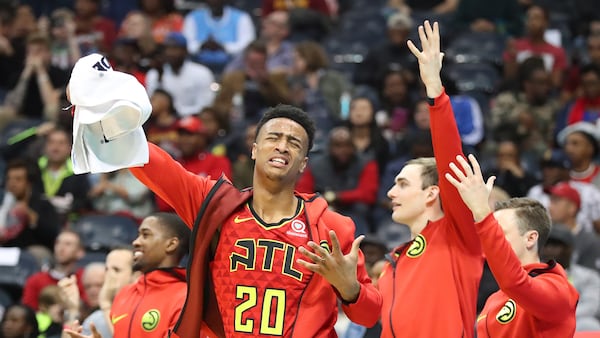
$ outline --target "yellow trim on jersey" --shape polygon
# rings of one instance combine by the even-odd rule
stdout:
[[[253,218],[257,224],[266,230],[271,230],[278,229],[288,224],[298,217],[302,213],[304,209],[304,200],[298,199],[299,203],[299,207],[296,213],[291,217],[287,219],[282,220],[281,223],[276,223],[270,224],[266,223],[259,218],[251,207],[250,202],[248,202],[246,206],[247,206],[250,212],[253,216]],[[246,220],[245,218],[237,220],[239,221]],[[235,218],[234,221],[235,223]]]

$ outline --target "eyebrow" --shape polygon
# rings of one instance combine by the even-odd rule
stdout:
[[[395,179],[395,183],[408,182],[408,180],[406,178],[402,177],[398,177]]]
[[[267,135],[273,135],[279,137],[285,136],[288,140],[292,140],[302,143],[301,139],[293,135],[289,134],[285,135],[284,133],[280,132],[268,132]]]

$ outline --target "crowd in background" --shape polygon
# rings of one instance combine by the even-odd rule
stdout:
[[[600,2],[581,0],[515,0],[495,1],[465,0],[239,0],[28,0],[0,0],[0,240],[3,248],[21,248],[20,260],[2,262],[4,269],[18,268],[27,255],[32,255],[34,270],[48,274],[41,287],[32,290],[30,281],[16,287],[0,278],[0,300],[5,308],[0,337],[33,337],[64,318],[54,305],[62,303],[53,284],[79,270],[82,301],[90,314],[96,307],[103,276],[98,266],[111,247],[94,248],[82,225],[92,217],[102,227],[102,216],[116,217],[124,227],[138,224],[154,211],[173,211],[167,203],[155,196],[126,169],[104,174],[74,175],[70,158],[72,139],[72,114],[65,92],[72,67],[79,58],[94,52],[106,55],[113,69],[134,75],[146,88],[154,110],[144,126],[148,140],[160,146],[194,174],[214,177],[225,175],[240,189],[251,186],[253,173],[251,151],[258,120],[266,109],[283,102],[303,108],[317,122],[317,134],[308,165],[297,186],[298,192],[321,194],[335,210],[354,219],[357,234],[369,234],[363,245],[371,269],[389,248],[410,239],[410,231],[391,220],[391,206],[386,194],[407,159],[433,155],[430,133],[428,101],[418,80],[417,63],[406,46],[406,39],[415,40],[417,24],[424,18],[440,21],[443,34],[445,91],[450,95],[465,152],[477,154],[486,176],[496,175],[495,200],[526,196],[543,202],[556,226],[542,253],[564,265],[581,296],[577,312],[578,330],[600,330]],[[483,275],[481,305],[494,286]],[[18,329],[5,323],[18,314],[22,323]]]

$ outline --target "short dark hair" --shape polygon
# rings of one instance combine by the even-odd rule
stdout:
[[[328,66],[328,58],[326,53],[322,47],[317,43],[313,41],[304,41],[299,43],[295,45],[295,50],[301,58],[305,60],[306,66],[306,70],[309,72],[314,72],[319,70]]]
[[[17,158],[10,161],[7,165],[5,172],[7,174],[9,170],[20,169],[25,169],[27,177],[28,183],[34,184],[38,182],[40,178],[39,175],[40,175],[39,171],[36,166],[32,162],[22,158]]]
[[[308,145],[307,154],[312,149],[315,131],[315,126],[314,122],[304,110],[290,105],[280,104],[276,106],[268,109],[257,124],[256,135],[257,137],[260,131],[260,130],[269,120],[277,118],[287,118],[301,125],[308,135]]]
[[[261,40],[256,40],[252,42],[245,48],[244,52],[244,56],[248,55],[250,52],[254,52],[262,54],[266,56],[268,54],[267,47],[265,42]]]
[[[580,71],[581,76],[585,75],[584,74],[592,72],[595,73],[598,78],[600,78],[600,66],[597,65],[593,63],[589,63],[589,64],[583,66]]]
[[[176,253],[177,257],[179,260],[187,254],[189,250],[189,246],[190,242],[191,232],[188,226],[182,221],[180,217],[173,213],[162,212],[152,213],[151,217],[156,217],[162,227],[166,230],[168,236],[175,237],[179,240],[179,244]]]
[[[511,198],[510,200],[496,202],[495,210],[514,209],[518,228],[521,235],[528,231],[533,230],[538,231],[538,249],[541,249],[545,244],[549,236],[552,224],[548,214],[544,206],[538,201],[528,198]]]

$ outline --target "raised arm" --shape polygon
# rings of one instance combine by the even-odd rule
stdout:
[[[149,150],[149,163],[141,167],[130,168],[130,171],[145,185],[157,195],[169,204],[189,227],[193,227],[196,215],[203,201],[215,182],[209,178],[200,177],[186,170],[168,154],[157,146],[148,142]]]
[[[449,98],[445,93],[441,80],[440,74],[444,54],[440,52],[440,43],[439,26],[437,22],[431,26],[427,20],[424,25],[419,26],[418,30],[422,48],[421,52],[412,41],[408,41],[408,47],[418,60],[421,79],[425,85],[427,95],[430,100],[430,119],[433,148],[438,171],[441,200],[445,215],[452,219],[453,233],[457,235],[466,246],[473,246],[473,243],[477,243],[477,237],[471,225],[473,222],[471,213],[462,201],[456,189],[448,182],[442,179],[444,173],[448,172],[449,164],[459,155],[463,154],[461,141]],[[474,251],[480,249],[473,247]]]
[[[445,173],[446,180],[456,187],[464,201],[472,212],[476,222],[475,226],[483,251],[486,256],[491,270],[501,290],[531,314],[546,321],[558,320],[565,317],[574,308],[576,299],[572,298],[566,279],[561,282],[560,278],[554,278],[548,277],[543,274],[534,278],[522,267],[519,259],[508,242],[500,225],[493,215],[488,202],[495,178],[493,177],[484,182],[479,164],[473,155],[469,155],[471,167],[463,157],[457,158],[458,167],[455,163],[450,164],[454,177],[449,173]]]

